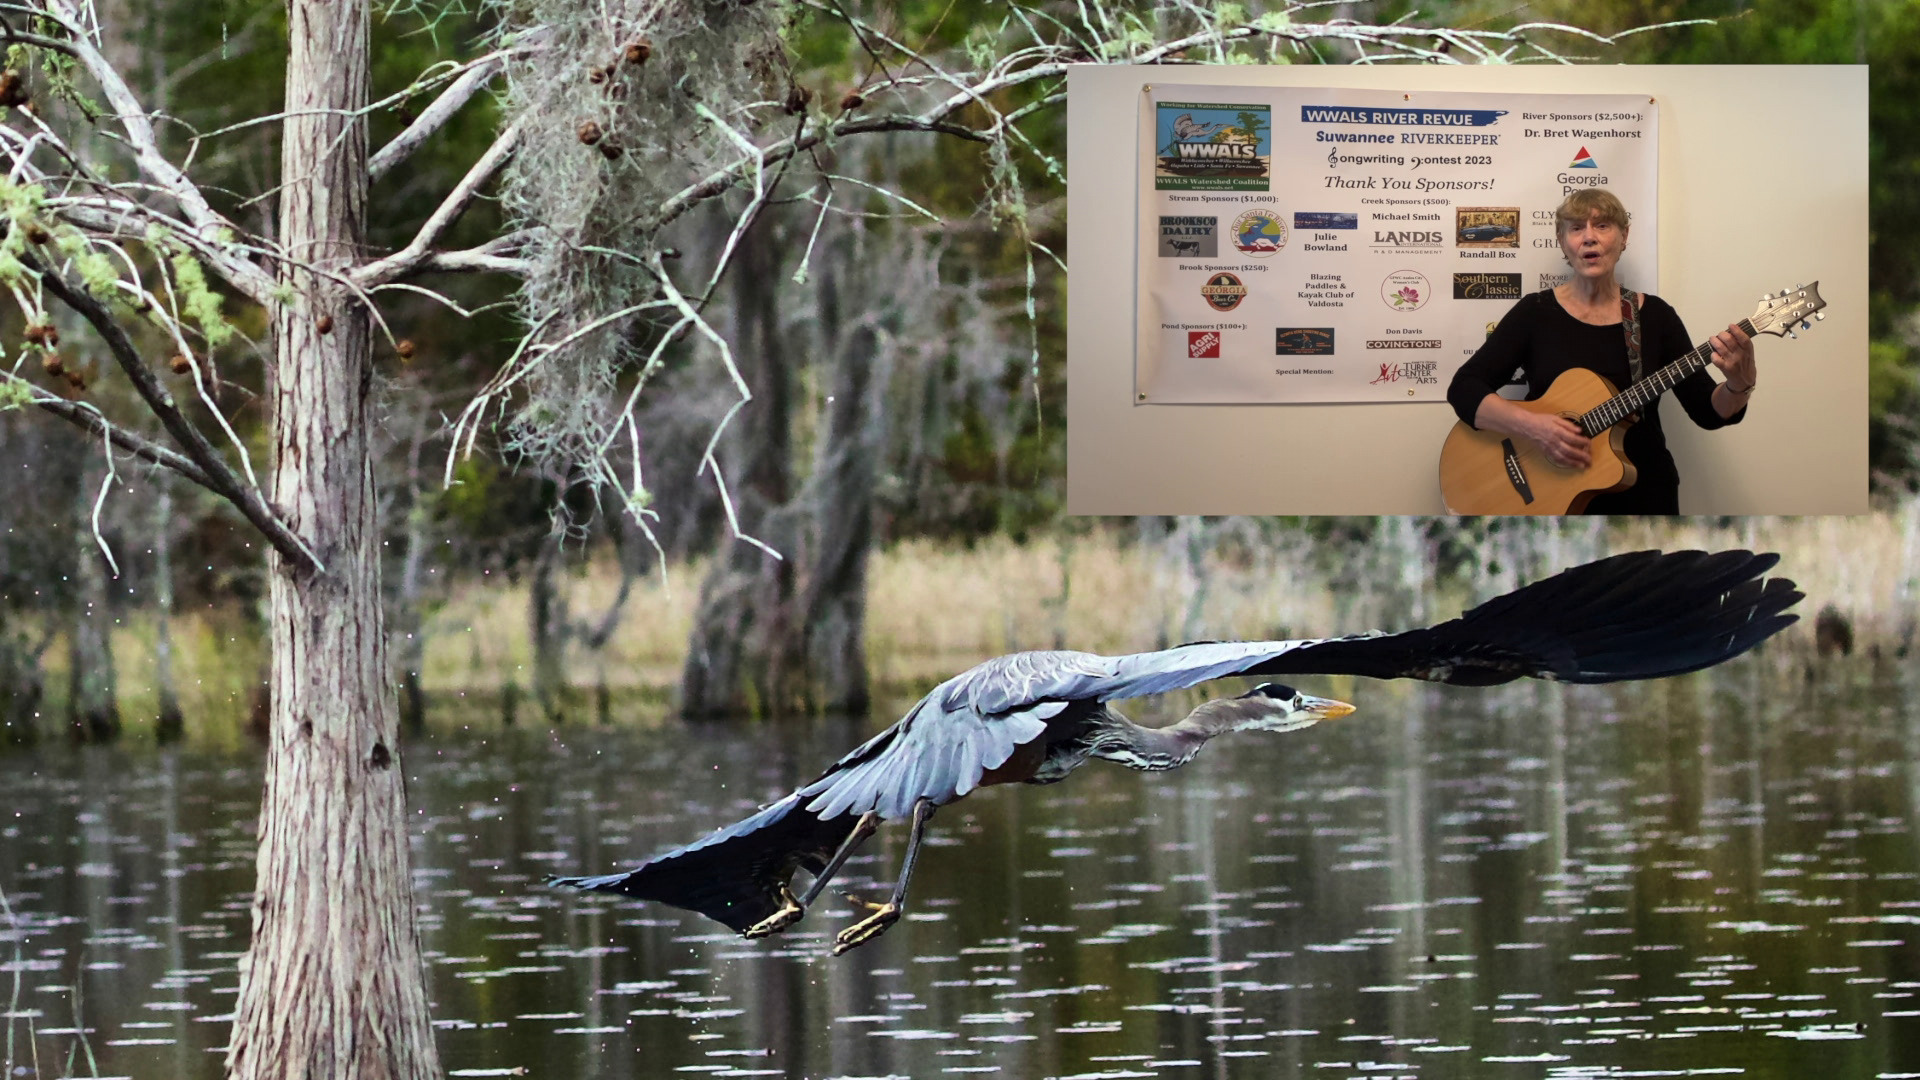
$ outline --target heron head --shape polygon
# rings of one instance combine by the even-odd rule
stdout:
[[[1233,700],[1238,729],[1283,732],[1307,727],[1324,720],[1336,719],[1355,712],[1355,706],[1344,702],[1308,695],[1282,684],[1264,683]]]

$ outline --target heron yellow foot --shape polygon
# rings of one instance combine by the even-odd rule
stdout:
[[[853,893],[842,891],[841,895],[853,905],[871,912],[879,912],[888,905],[867,900]]]
[[[783,906],[773,914],[743,931],[741,936],[750,939],[768,936],[782,931],[801,919],[805,913],[805,909],[789,894],[784,897]]]
[[[837,934],[832,955],[838,956],[880,935],[900,918],[901,908],[893,903],[875,906],[873,914]]]

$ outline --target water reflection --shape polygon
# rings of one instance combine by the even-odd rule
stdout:
[[[936,816],[906,919],[882,939],[836,961],[825,952],[852,908],[828,901],[786,936],[755,944],[675,909],[544,890],[547,872],[609,869],[694,837],[803,782],[863,734],[846,726],[560,730],[505,738],[445,735],[409,750],[417,875],[446,1064],[458,1076],[920,1076],[990,1074],[1024,1077],[1791,1075],[1920,1076],[1920,725],[1910,672],[1858,666],[1808,679],[1765,658],[1701,676],[1625,688],[1514,687],[1490,692],[1366,683],[1307,688],[1360,703],[1356,717],[1294,735],[1224,739],[1181,772],[1151,777],[1094,763],[1057,788],[995,789]],[[14,1068],[101,1073],[216,1077],[247,924],[258,762],[119,750],[0,759],[0,876],[15,922],[0,917],[0,1000],[7,1002]],[[890,885],[904,843],[892,829],[845,870],[842,885],[871,895]]]

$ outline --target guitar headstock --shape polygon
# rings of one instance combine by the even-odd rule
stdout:
[[[1810,319],[1823,320],[1825,315],[1817,313],[1827,305],[1819,295],[1817,281],[1807,285],[1782,290],[1779,295],[1764,295],[1750,320],[1755,332],[1793,337],[1795,329],[1810,329]]]

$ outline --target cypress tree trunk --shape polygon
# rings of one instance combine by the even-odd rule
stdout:
[[[379,587],[379,537],[370,456],[371,335],[368,314],[338,282],[289,264],[281,276],[297,298],[274,311],[273,435],[276,453],[271,495],[294,530],[312,546],[326,570],[307,575],[270,556],[272,668],[268,770],[261,820],[252,944],[243,963],[228,1070],[233,1077],[344,1080],[423,1079],[439,1075],[409,875],[403,773],[396,746],[397,700],[391,678]],[[365,0],[294,0],[289,7],[290,46],[284,121],[279,240],[291,256],[338,272],[359,254],[364,240],[367,188],[364,110],[368,92],[368,12]],[[331,334],[317,330],[320,315],[331,317]]]

